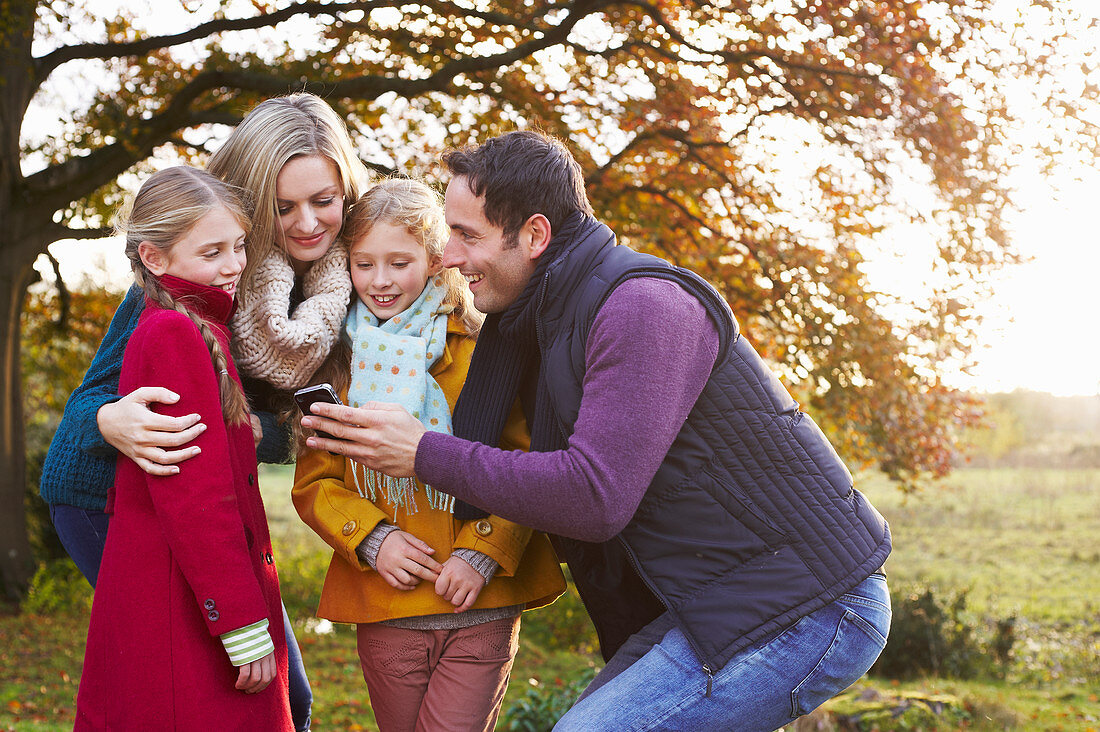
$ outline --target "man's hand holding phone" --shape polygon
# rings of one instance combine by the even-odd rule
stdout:
[[[415,460],[418,444],[426,428],[403,407],[391,403],[369,402],[360,407],[327,404],[322,401],[317,407],[318,411],[302,418],[302,426],[317,431],[315,435],[307,438],[306,444],[311,448],[343,455],[367,467],[393,477],[415,476]],[[323,437],[318,428],[328,431],[332,437]]]

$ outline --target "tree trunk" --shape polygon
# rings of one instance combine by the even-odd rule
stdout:
[[[0,560],[0,596],[14,600],[22,599],[33,575],[34,563],[28,536],[24,502],[26,493],[25,434],[21,380],[21,312],[27,288],[33,280],[33,261],[48,242],[40,229],[51,224],[53,212],[41,212],[22,190],[20,130],[36,85],[31,49],[38,2],[21,0],[17,2],[0,2],[0,67],[4,70],[0,80],[0,305],[0,389]]]
[[[3,396],[0,400],[0,590],[7,599],[16,600],[23,598],[34,572],[34,563],[27,531],[24,506],[26,486],[25,461],[25,442],[21,380],[20,336],[22,304],[33,274],[31,266],[7,261],[0,266],[0,301],[4,306],[0,316],[0,341],[2,345],[2,362]]]

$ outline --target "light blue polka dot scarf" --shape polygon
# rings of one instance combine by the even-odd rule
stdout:
[[[358,407],[368,402],[390,402],[402,406],[429,430],[451,433],[451,417],[447,399],[428,369],[443,355],[446,344],[448,314],[453,308],[443,305],[446,288],[441,277],[430,278],[421,294],[408,309],[381,323],[358,297],[349,309],[344,325],[344,334],[352,350],[351,375],[348,399],[351,406]],[[411,514],[417,511],[415,499],[417,484],[414,478],[393,478],[353,464],[359,494],[376,502],[379,492],[396,509],[400,508]],[[453,497],[425,485],[425,496],[432,508],[451,512],[453,508]],[[364,470],[364,486],[358,484],[360,467]]]

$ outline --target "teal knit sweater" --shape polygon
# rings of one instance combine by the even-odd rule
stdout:
[[[112,319],[107,332],[80,386],[72,392],[66,404],[63,417],[52,439],[43,467],[39,485],[40,496],[49,504],[61,504],[102,511],[106,505],[107,491],[114,480],[117,451],[104,441],[96,422],[97,411],[104,405],[119,399],[118,385],[124,351],[145,304],[143,291],[134,284],[130,289]]]

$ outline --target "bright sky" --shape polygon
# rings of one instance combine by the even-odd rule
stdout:
[[[1005,391],[1020,387],[1067,396],[1100,394],[1100,347],[1097,343],[1095,319],[1100,313],[1100,286],[1096,285],[1100,266],[1100,169],[1092,169],[1083,180],[1046,181],[1037,180],[1023,189],[1027,207],[1011,222],[1018,248],[1032,260],[1003,274],[986,311],[988,315],[982,331],[983,347],[977,353],[978,365],[969,384],[984,391]]]
[[[1095,342],[1095,319],[1100,313],[1100,286],[1096,285],[1100,265],[1100,168],[1082,160],[1078,171],[1049,178],[1025,169],[1015,182],[1022,210],[1008,221],[1018,249],[1031,260],[1003,274],[997,281],[994,295],[984,308],[986,318],[975,354],[977,365],[969,376],[947,375],[948,382],[982,391],[1006,391],[1021,388],[1064,395],[1100,395],[1100,347]],[[50,248],[68,280],[75,282],[83,272],[106,272],[120,285],[128,280],[128,267],[117,239],[100,242],[58,242]],[[874,267],[874,288],[902,294],[914,287],[914,278],[922,275],[905,266]],[[1068,51],[1081,55],[1082,62],[1095,67],[1094,49],[1100,46],[1100,26],[1092,38],[1079,38],[1080,46]],[[1094,17],[1100,13],[1093,0],[1072,0]],[[36,266],[45,273],[51,268],[42,257]]]

